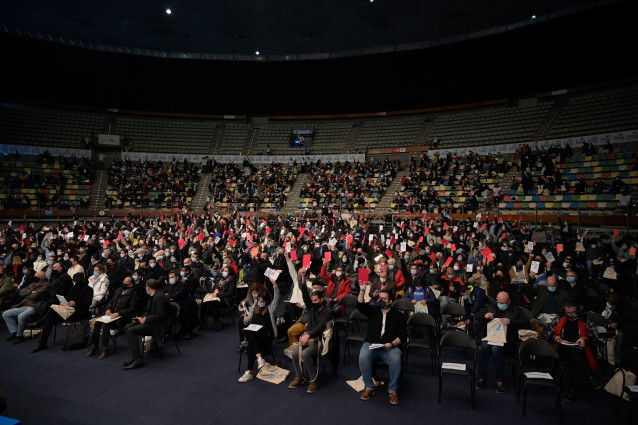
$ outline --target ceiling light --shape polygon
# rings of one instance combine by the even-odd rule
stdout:
[[[167,8],[165,12],[170,15],[172,12],[170,8]]]
[[[536,19],[536,15],[532,15],[531,19]]]
[[[260,55],[260,53],[257,49],[257,51],[255,51],[255,55]]]

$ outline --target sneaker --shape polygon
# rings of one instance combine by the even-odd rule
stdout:
[[[310,382],[308,387],[306,392],[311,394],[316,392],[318,388],[318,383],[315,379],[315,381]]]
[[[476,389],[478,389],[480,390],[485,388],[485,378],[479,378],[476,385]]]
[[[289,385],[288,387],[292,389],[293,389],[297,388],[305,383],[305,381],[301,376],[297,376]]]
[[[238,382],[243,383],[247,382],[253,379],[254,378],[252,373],[250,371],[246,371],[238,380]]]
[[[389,393],[389,396],[391,404],[395,405],[399,404],[399,401],[398,394],[395,392],[391,393]]]
[[[374,395],[375,391],[366,389],[362,394],[361,393],[360,399],[365,401],[368,400]]]
[[[259,370],[261,370],[266,364],[266,362],[263,357],[261,357],[257,359],[257,365]]]
[[[505,393],[505,388],[502,381],[497,381],[497,387],[496,391],[498,394],[502,394]]]

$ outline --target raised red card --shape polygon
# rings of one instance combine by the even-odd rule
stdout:
[[[309,269],[311,264],[311,254],[305,254],[303,257],[303,262],[302,264],[303,268]]]
[[[324,253],[324,259],[325,261],[330,262],[331,260],[331,251],[328,251]]]
[[[385,255],[389,258],[393,257],[392,256],[392,252],[390,250],[386,250],[385,253]]]
[[[557,252],[562,252],[563,250],[563,244],[557,244],[556,249],[557,247]]]
[[[368,282],[369,276],[369,271],[368,269],[364,267],[360,267],[358,270],[358,281],[361,282]]]
[[[291,249],[290,256],[291,260],[296,261],[297,259],[297,255],[296,251],[292,250]]]
[[[453,259],[452,257],[448,257],[444,265],[446,266],[444,267],[448,267],[451,263]]]

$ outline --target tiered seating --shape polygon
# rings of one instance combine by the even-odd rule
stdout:
[[[619,88],[614,88],[591,92],[571,95],[567,100],[566,104],[562,107],[556,121],[551,127],[547,138],[551,139],[596,134],[621,130],[630,130],[638,128],[638,85],[632,85]]]
[[[521,190],[510,189],[499,205],[500,209],[531,210],[537,209],[554,213],[576,213],[580,207],[581,214],[604,215],[619,207],[619,200],[623,193],[616,193],[612,187],[612,181],[618,177],[627,185],[638,185],[638,168],[634,158],[634,153],[627,148],[623,148],[621,152],[605,155],[574,155],[565,163],[555,162],[555,167],[559,170],[563,180],[567,183],[566,192],[557,186],[551,193],[538,185],[538,178],[541,174],[540,169],[532,173],[535,184],[526,197]],[[583,179],[587,187],[582,194],[577,194],[575,184],[579,179]],[[602,194],[594,186],[597,179],[602,179]]]
[[[492,201],[492,189],[501,184],[504,174],[504,170],[511,167],[511,163],[506,161],[499,165],[495,157],[488,157],[484,160],[477,157],[459,158],[460,164],[459,169],[452,174],[454,168],[449,168],[446,162],[414,164],[410,171],[403,180],[400,189],[391,204],[392,211],[401,213],[423,211],[431,211],[436,209],[440,211],[455,212],[461,211],[462,206],[467,211],[467,203],[471,194],[476,194],[477,201],[481,204]]]
[[[303,120],[299,121],[273,121],[263,126],[260,130],[256,141],[251,149],[251,154],[265,154],[267,145],[270,145],[272,155],[297,155],[305,152],[305,149],[291,147],[289,143],[292,134],[295,129],[302,129],[313,130],[314,134],[305,138],[311,142],[309,150],[311,154],[332,154],[343,153],[349,150],[345,143],[353,126],[353,122],[348,120],[318,120],[310,121]]]
[[[212,173],[212,182],[209,187],[208,207],[226,208],[233,207],[244,210],[271,209],[278,210],[282,208],[293,184],[297,177],[297,170],[280,164],[273,163],[267,166],[258,167],[254,166],[240,167],[234,164],[216,164]]]
[[[405,118],[401,117],[395,117],[381,118],[365,120],[361,126],[356,138],[356,145],[359,151],[365,151],[365,149],[384,148],[395,146],[409,146],[414,145],[425,120],[425,115],[419,115]]]
[[[197,186],[202,170],[201,165],[185,162],[171,164],[159,162],[141,161],[134,162],[130,161],[123,162],[118,160],[113,162],[107,173],[108,179],[105,204],[105,208],[138,208],[143,207],[158,208],[181,208],[189,205],[197,190]]]
[[[87,208],[91,187],[92,161],[88,159],[80,159],[60,157],[45,161],[40,157],[26,157],[22,160],[3,161],[1,166],[0,181],[0,201],[6,208],[37,209],[47,209],[51,208],[60,209]]]
[[[238,121],[229,121],[225,126],[222,136],[221,143],[217,143],[215,154],[220,155],[229,155],[246,154],[246,142],[252,129],[250,124],[246,124]]]
[[[533,139],[537,131],[547,119],[552,105],[552,101],[545,101],[533,106],[524,106],[513,108],[508,108],[504,105],[470,110],[442,112],[437,115],[429,130],[426,144],[430,144],[435,137],[441,140],[437,148],[446,149],[453,148],[458,146],[471,147],[487,145],[510,143],[526,143]]]
[[[383,195],[387,187],[391,182],[399,168],[399,164],[387,161],[383,163],[377,160],[374,164],[370,162],[360,163],[343,163],[310,165],[308,173],[310,177],[301,191],[298,206],[299,208],[326,207],[341,209],[366,208],[374,208]]]
[[[0,104],[0,143],[70,148],[81,149],[85,147],[83,141],[87,137],[91,138],[93,134],[102,132],[104,125],[105,119],[103,114],[88,113],[10,104]]]
[[[179,153],[190,154],[208,154],[216,124],[213,120],[195,119],[152,118],[132,116],[118,116],[114,133],[124,136],[125,142],[129,144],[132,150],[143,151],[148,151],[148,147],[152,146],[153,152],[163,152],[174,153],[177,146]]]

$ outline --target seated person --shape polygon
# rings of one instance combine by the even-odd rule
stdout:
[[[412,284],[405,290],[404,298],[412,302],[415,308],[415,312],[425,312],[436,318],[438,317],[439,309],[438,299],[435,294],[431,286],[424,287],[422,278],[416,277],[412,279]],[[416,270],[416,265],[411,265],[411,272]]]
[[[364,294],[369,282],[359,282],[361,289],[358,296],[357,309],[369,318],[366,338],[359,355],[359,365],[365,386],[365,389],[360,398],[367,401],[375,393],[375,388],[372,378],[372,366],[377,360],[388,364],[390,377],[388,389],[391,404],[398,404],[399,400],[397,392],[399,376],[401,372],[402,362],[401,344],[407,340],[407,328],[405,316],[398,310],[392,309],[393,293],[388,289],[381,289],[378,298],[378,303],[370,304],[364,303]],[[382,344],[382,347],[371,350],[370,345],[374,344]]]
[[[134,282],[130,275],[124,278],[122,286],[116,290],[114,295],[106,306],[105,315],[114,319],[121,318],[108,323],[104,323],[100,321],[95,321],[90,341],[90,348],[86,355],[88,357],[92,356],[98,352],[98,343],[101,338],[103,350],[98,358],[102,359],[110,354],[109,345],[110,330],[116,330],[117,334],[123,330],[125,326],[131,322],[133,315],[137,312],[139,304],[137,298],[137,291],[133,290]],[[100,339],[100,332],[102,334]]]
[[[392,280],[388,278],[388,271],[387,266],[382,266],[384,267],[379,267],[378,276],[371,277],[369,278],[370,282],[368,290],[366,294],[366,301],[376,301],[378,298],[381,290],[386,290],[394,294],[396,291],[396,283]]]
[[[230,259],[224,259],[224,265],[221,270],[221,276],[217,282],[208,292],[213,298],[220,298],[207,301],[206,296],[200,306],[200,319],[199,330],[204,329],[209,312],[215,321],[215,330],[219,331],[223,329],[222,313],[222,309],[232,304],[235,296],[235,291],[237,283],[237,277],[232,267],[230,267]]]
[[[325,260],[321,268],[320,275],[321,279],[327,284],[326,295],[334,306],[342,297],[350,293],[352,281],[348,278],[342,265],[337,265],[337,266],[334,272],[328,275],[326,271],[328,263]]]
[[[495,375],[497,388],[496,392],[502,395],[505,391],[504,382],[504,359],[506,354],[513,353],[518,337],[518,330],[529,328],[529,322],[525,317],[521,309],[511,303],[509,293],[502,291],[497,294],[496,301],[498,302],[493,306],[489,305],[475,315],[475,319],[480,322],[481,325],[478,337],[483,339],[487,334],[487,326],[490,321],[496,318],[502,319],[502,323],[507,326],[506,342],[504,346],[492,345],[485,341],[481,341],[478,356],[478,374],[479,378],[476,387],[481,390],[486,387],[487,367],[490,351],[494,359],[495,367]]]
[[[562,362],[566,362],[569,366],[568,395],[563,399],[567,402],[573,402],[577,401],[580,380],[581,376],[587,378],[593,390],[596,391],[602,388],[593,376],[597,368],[597,364],[588,344],[597,340],[597,333],[595,325],[584,315],[579,314],[578,307],[574,301],[568,300],[564,306],[564,315],[555,318],[547,327],[546,338],[555,344]],[[576,346],[564,345],[566,344],[576,344]]]
[[[97,264],[93,266],[93,273],[88,279],[88,283],[89,287],[93,289],[93,297],[91,305],[91,309],[97,309],[101,303],[106,302],[105,298],[107,295],[109,284],[108,276],[106,272],[106,267],[101,264]]]
[[[548,314],[557,315],[562,314],[565,302],[568,300],[568,294],[558,287],[558,283],[555,276],[547,276],[547,281],[545,286],[539,286],[538,293],[531,310],[532,316],[536,318],[542,314]]]
[[[125,327],[131,354],[131,358],[123,363],[124,370],[139,368],[144,366],[141,356],[139,344],[139,336],[152,336],[155,345],[159,344],[161,340],[166,334],[171,324],[173,315],[171,312],[172,308],[168,299],[162,291],[161,284],[156,280],[150,279],[145,282],[145,290],[150,298],[145,310],[145,314],[139,317],[135,317],[132,322]]]
[[[332,310],[327,307],[327,302],[322,292],[318,291],[314,291],[309,296],[306,281],[306,270],[302,268],[299,272],[298,286],[302,294],[305,306],[307,320],[305,324],[305,330],[299,339],[299,344],[298,348],[294,349],[292,355],[292,362],[295,369],[296,376],[294,380],[289,384],[289,388],[297,388],[306,381],[302,367],[306,369],[309,384],[307,392],[312,393],[316,392],[318,385],[317,379],[318,373],[317,363],[319,354],[321,349],[319,342],[328,322],[333,318]],[[301,355],[301,363],[299,358]]]
[[[25,339],[23,335],[24,329],[28,323],[30,323],[46,312],[49,306],[49,302],[52,292],[52,288],[43,271],[35,272],[33,283],[18,290],[18,297],[19,301],[8,310],[3,312],[2,316],[10,333],[8,340],[14,344],[22,343]]]
[[[530,280],[529,271],[533,257],[530,255],[528,259],[527,263],[524,263],[522,257],[517,257],[516,264],[511,267],[509,271],[509,275],[511,283],[528,283]]]
[[[246,347],[247,343],[244,338],[243,330],[247,325],[244,319],[255,304],[260,294],[268,292],[266,287],[260,283],[256,282],[251,284],[248,290],[246,298],[240,302],[238,308],[243,314],[239,316],[238,325],[239,335],[240,341],[240,345],[237,352],[239,352]]]
[[[265,350],[270,350],[273,339],[277,338],[277,329],[274,316],[279,300],[279,289],[274,279],[270,278],[273,286],[274,296],[271,298],[270,294],[266,291],[258,294],[257,299],[243,319],[244,324],[244,328],[252,324],[262,326],[258,331],[247,331],[242,329],[247,342],[246,351],[247,351],[248,363],[247,369],[244,373],[238,380],[241,384],[247,382],[254,378],[253,371],[256,359],[259,370],[266,364],[262,354]]]
[[[478,287],[474,287],[471,285],[459,287],[460,305],[465,309],[465,315],[462,322],[457,325],[465,324],[466,328],[472,330],[470,333],[474,336],[478,336],[476,331],[469,325],[472,323],[478,327],[479,321],[474,320],[474,316],[480,312],[487,304],[487,297],[485,291]]]
[[[91,303],[93,295],[93,290],[88,286],[84,275],[80,274],[76,274],[73,278],[73,285],[66,296],[67,302],[66,306],[52,305],[50,309],[43,315],[43,328],[38,341],[38,345],[31,351],[33,353],[48,349],[47,341],[52,329],[59,322],[65,321],[70,322],[79,322],[89,317],[89,307]],[[72,307],[74,309],[73,313],[65,319],[56,310],[56,308]]]
[[[4,310],[8,308],[13,302],[15,295],[16,291],[16,287],[12,279],[7,273],[7,269],[4,265],[0,265],[0,310]]]

